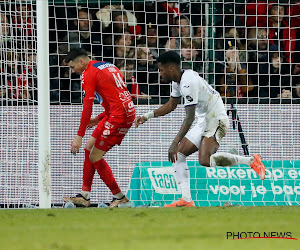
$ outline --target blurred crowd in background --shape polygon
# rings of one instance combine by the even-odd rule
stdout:
[[[92,59],[112,62],[119,68],[136,104],[155,104],[167,102],[170,94],[170,84],[160,79],[156,59],[164,51],[175,50],[181,57],[183,70],[192,69],[196,71],[220,92],[225,101],[231,101],[243,103],[300,103],[300,31],[300,2],[283,0],[237,1],[224,0],[215,2],[163,1],[126,2],[122,5],[107,5],[106,1],[85,5],[55,4],[49,5],[50,98],[52,104],[81,104],[82,100],[80,76],[71,73],[63,59],[71,48],[80,47],[88,51]],[[0,92],[1,105],[12,105],[20,103],[35,103],[37,99],[36,22],[36,6],[21,2],[1,5],[0,36],[1,83]]]

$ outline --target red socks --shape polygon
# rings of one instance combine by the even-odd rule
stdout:
[[[115,179],[110,167],[109,166],[106,161],[102,158],[102,159],[98,161],[93,164],[94,168],[96,168],[97,171],[103,181],[111,191],[113,195],[120,193],[121,191]]]
[[[91,190],[91,186],[92,184],[95,171],[95,168],[89,159],[90,150],[89,152],[87,149],[83,149],[85,150],[85,155],[83,171],[83,180],[82,191],[86,191],[90,192]]]
[[[89,159],[90,152],[86,149],[84,149],[85,151],[85,155],[83,171],[83,180],[82,191],[86,191],[90,192],[94,176],[95,170],[95,168],[100,176],[100,177],[107,186],[111,191],[113,195],[120,193],[121,191],[115,179],[110,167],[104,159],[102,159],[94,163],[92,163]]]

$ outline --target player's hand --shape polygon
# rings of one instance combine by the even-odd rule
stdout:
[[[91,118],[87,126],[88,129],[93,127],[99,123],[99,121],[97,117],[93,118]]]
[[[82,137],[80,136],[76,136],[72,143],[71,144],[71,153],[74,155],[79,152],[79,148],[81,147],[82,143]]]
[[[169,148],[168,155],[168,160],[172,162],[172,163],[176,163],[174,162],[177,161],[178,145],[178,143],[174,142],[173,141]]]
[[[147,122],[147,118],[143,116],[139,116],[135,119],[134,123],[135,121],[135,127],[138,128],[139,126],[140,125],[144,123],[146,120]]]

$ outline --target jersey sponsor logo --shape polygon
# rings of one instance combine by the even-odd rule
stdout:
[[[135,109],[133,101],[131,99],[127,99],[127,101],[125,101],[122,103],[126,113],[127,117],[129,117],[135,115]]]
[[[124,92],[119,93],[119,97],[121,101],[127,101],[129,98],[131,101],[131,96],[130,92],[126,90],[127,91],[122,91]]]
[[[193,99],[189,94],[188,96],[187,94],[186,99],[188,102],[192,102],[193,100]]]
[[[185,86],[182,87],[189,88],[190,86],[183,85]]]

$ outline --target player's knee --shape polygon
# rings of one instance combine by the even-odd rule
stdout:
[[[199,161],[200,165],[207,167],[210,167],[210,157],[205,156],[203,157],[199,157]]]
[[[102,159],[103,158],[98,156],[98,155],[91,153],[89,156],[89,160],[93,163],[94,163]]]
[[[91,136],[85,146],[85,149],[89,151],[91,151],[95,143],[96,139],[95,138]]]
[[[91,150],[93,146],[93,144],[89,144],[87,143],[84,148],[86,150],[91,151]]]
[[[89,160],[93,163],[95,162],[95,158],[91,153],[89,156]]]
[[[91,151],[94,145],[94,141],[89,140],[86,144],[84,148],[89,151]]]

